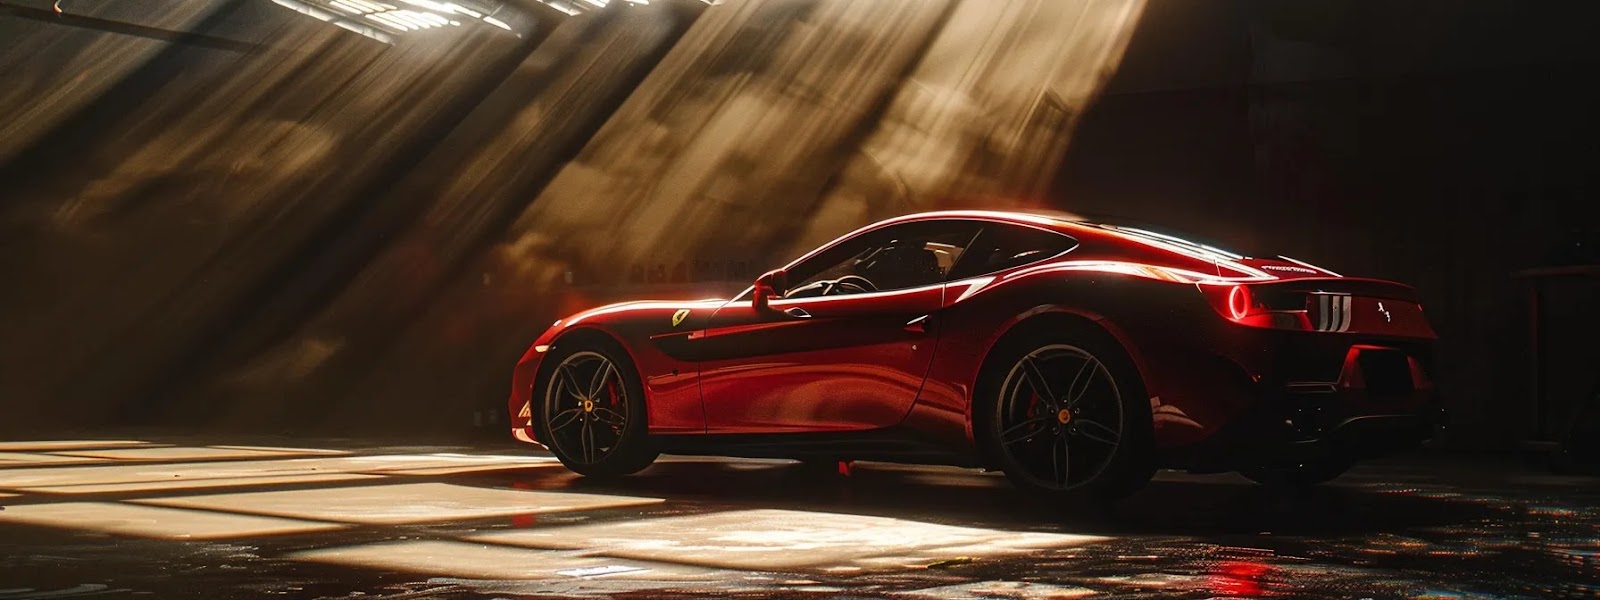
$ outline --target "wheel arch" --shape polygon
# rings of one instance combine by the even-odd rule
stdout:
[[[630,362],[633,358],[624,341],[614,332],[604,328],[586,324],[574,326],[563,331],[553,338],[549,344],[552,350],[563,345],[569,345],[582,342],[615,344],[630,354]]]
[[[629,346],[616,333],[600,327],[584,325],[572,327],[562,331],[551,339],[545,357],[553,356],[557,349],[583,344],[608,346],[619,351],[628,362],[628,366],[642,379],[642,374],[638,373],[637,360]],[[542,411],[538,408],[543,399],[540,392],[545,385],[558,363],[542,359],[531,381],[530,400],[531,425],[533,431],[538,431],[537,425]],[[644,401],[646,424],[649,418],[651,401],[649,395],[648,386],[642,386],[645,396]]]

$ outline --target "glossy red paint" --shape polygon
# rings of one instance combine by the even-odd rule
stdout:
[[[1346,277],[1291,258],[1246,257],[1159,234],[1028,213],[951,211],[899,217],[857,230],[792,262],[790,269],[840,243],[891,225],[919,221],[965,221],[1036,228],[1072,237],[1078,244],[1064,254],[975,276],[909,289],[796,299],[774,298],[759,308],[750,291],[732,300],[626,303],[589,310],[559,321],[535,341],[516,366],[509,406],[518,439],[532,439],[531,418],[538,413],[541,360],[551,346],[604,335],[624,347],[644,382],[651,435],[761,434],[780,439],[789,434],[908,430],[957,456],[975,457],[972,421],[973,394],[989,353],[1010,331],[1073,319],[1100,327],[1128,351],[1149,395],[1158,447],[1180,447],[1208,440],[1251,408],[1306,389],[1336,393],[1355,416],[1417,413],[1433,398],[1425,361],[1434,336],[1413,289],[1393,282]],[[1369,401],[1358,358],[1362,351],[1400,353],[1411,376],[1410,394],[1399,400]]]
[[[700,364],[700,385],[709,433],[771,433],[805,431],[847,431],[888,427],[901,422],[915,400],[935,350],[935,337],[916,323],[939,311],[944,293],[942,284],[899,291],[797,299],[773,299],[764,310],[747,303],[730,303],[715,311],[697,343],[710,346]]]

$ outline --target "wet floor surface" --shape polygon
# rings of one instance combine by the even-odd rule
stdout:
[[[1162,598],[1263,597],[1312,598],[1600,598],[1600,478],[1549,474],[1509,460],[1421,455],[1363,466],[1331,485],[1297,495],[1262,489],[1237,476],[1164,473],[1146,490],[1108,513],[1044,505],[1012,490],[1001,477],[957,469],[858,464],[846,478],[776,461],[670,458],[620,483],[598,483],[572,475],[546,454],[510,446],[363,447],[341,442],[301,440],[270,446],[153,438],[0,443],[0,600],[95,597],[478,599],[532,597]]]

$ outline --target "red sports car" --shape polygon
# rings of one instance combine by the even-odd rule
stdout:
[[[993,468],[1031,491],[1077,498],[1112,499],[1135,491],[1160,467],[1212,472],[1236,470],[1261,483],[1300,485],[1332,480],[1357,459],[1411,446],[1429,438],[1439,411],[1427,372],[1434,334],[1411,287],[1392,282],[1343,276],[1288,257],[1253,258],[1153,231],[1049,214],[954,211],[908,215],[861,228],[770,272],[732,300],[623,303],[564,317],[537,339],[516,366],[509,406],[515,438],[548,447],[569,469],[590,476],[615,476],[639,471],[664,452],[820,461],[874,460]]]

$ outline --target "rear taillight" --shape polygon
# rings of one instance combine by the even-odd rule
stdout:
[[[1220,315],[1239,324],[1258,327],[1289,329],[1309,329],[1309,324],[1306,315],[1306,294],[1301,292],[1281,290],[1243,284],[1214,284],[1204,283],[1196,285]]]
[[[1228,293],[1228,302],[1229,316],[1236,320],[1245,318],[1256,312],[1260,307],[1255,304],[1253,296],[1248,287],[1243,285],[1234,285]]]
[[[1290,280],[1266,281],[1214,281],[1195,284],[1217,314],[1229,322],[1250,327],[1303,331],[1432,338],[1436,336],[1425,319],[1412,289],[1392,282],[1345,278],[1299,278]]]

